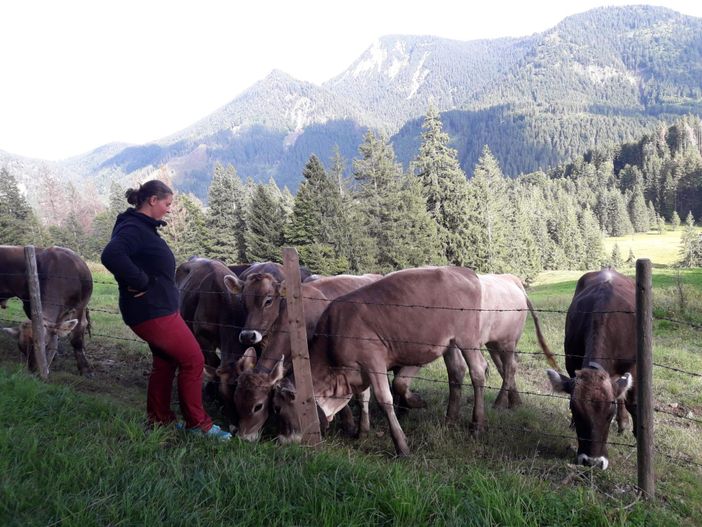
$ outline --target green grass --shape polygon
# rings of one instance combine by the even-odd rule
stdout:
[[[477,440],[471,438],[469,428],[472,391],[468,382],[461,421],[450,428],[443,424],[447,395],[445,367],[439,362],[426,367],[412,386],[428,401],[428,408],[399,416],[413,453],[408,460],[396,460],[384,416],[372,405],[372,431],[369,437],[353,441],[332,430],[320,449],[277,446],[271,442],[218,444],[180,435],[172,430],[143,431],[143,417],[150,353],[123,324],[116,312],[116,290],[110,276],[97,266],[92,269],[97,282],[91,304],[94,332],[86,353],[95,370],[92,378],[78,377],[72,353],[57,356],[48,385],[24,373],[12,340],[0,335],[0,506],[0,525],[218,525],[226,523],[245,525],[697,525],[702,514],[702,379],[660,367],[654,368],[656,466],[657,502],[640,502],[636,492],[636,455],[630,430],[619,436],[612,430],[610,453],[611,468],[605,472],[573,466],[575,438],[569,427],[568,401],[552,396],[530,320],[520,343],[518,382],[525,404],[509,412],[491,408],[497,390],[486,389],[488,430]],[[702,269],[678,271],[654,268],[654,316],[702,324]],[[654,363],[693,372],[702,373],[702,341],[699,329],[658,319],[654,324]],[[543,274],[529,293],[538,310],[566,311],[580,272],[552,272]],[[553,352],[563,354],[564,314],[543,312],[539,317]],[[12,302],[2,318],[22,318],[17,302]],[[488,387],[499,387],[499,377],[493,368]],[[209,406],[214,417],[222,423],[217,407]]]
[[[646,233],[640,233],[619,237],[609,237],[604,240],[604,250],[606,255],[611,255],[615,244],[619,246],[620,254],[623,260],[628,259],[630,248],[636,258],[649,258],[655,267],[672,266],[679,260],[680,240],[685,228],[681,226],[676,230],[666,230],[661,234],[657,231],[650,231]]]
[[[145,433],[140,412],[64,387],[44,384],[20,371],[0,370],[0,525],[218,525],[226,523],[248,525],[655,525],[678,521],[672,513],[627,499],[630,508],[617,510],[585,484],[556,490],[548,484],[510,471],[490,471],[465,459],[444,459],[434,462],[420,457],[404,462],[332,444],[318,451],[297,447],[277,447],[270,443],[251,445],[236,441],[226,444],[186,436],[167,428]]]

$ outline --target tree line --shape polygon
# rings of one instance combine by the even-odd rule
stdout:
[[[449,264],[467,266],[482,272],[511,272],[529,281],[544,269],[593,269],[605,264],[621,264],[622,255],[603,253],[603,237],[678,227],[684,214],[685,226],[679,263],[686,266],[702,266],[702,247],[693,220],[702,213],[702,160],[701,153],[702,124],[698,118],[688,116],[633,143],[589,151],[573,162],[512,178],[506,177],[488,145],[484,147],[470,179],[466,178],[436,108],[431,104],[424,119],[420,148],[406,171],[397,160],[388,137],[367,131],[356,157],[349,163],[337,152],[328,168],[313,154],[304,166],[302,182],[295,196],[272,180],[264,184],[242,179],[232,164],[215,166],[209,187],[207,207],[191,194],[179,193],[163,233],[180,262],[192,255],[211,257],[227,262],[280,261],[282,246],[295,246],[302,263],[320,274],[387,272],[407,267]],[[88,259],[96,259],[109,239],[116,215],[126,209],[123,187],[112,181],[106,207],[93,195],[81,195],[73,185],[47,181],[35,213],[12,175],[4,168],[0,172],[0,242],[10,244],[62,245],[73,249]],[[164,168],[150,176],[169,181],[170,175]]]

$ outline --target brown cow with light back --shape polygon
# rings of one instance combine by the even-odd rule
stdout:
[[[397,419],[387,375],[388,370],[397,367],[426,365],[443,355],[449,375],[449,393],[448,420],[458,420],[462,381],[467,363],[475,393],[471,428],[477,433],[484,427],[484,387],[487,364],[480,350],[480,319],[481,297],[480,280],[472,270],[458,267],[425,267],[394,272],[376,282],[336,299],[326,310],[319,321],[310,351],[310,356],[315,398],[326,418],[330,419],[345,406],[354,394],[359,395],[370,386],[387,417],[397,455],[408,455],[409,451],[405,435]],[[289,441],[296,430],[292,427],[282,431],[281,441]],[[456,349],[460,350],[464,360],[456,361]],[[289,422],[295,422],[295,416],[288,416]]]
[[[623,429],[625,414],[617,411],[622,400],[626,400],[626,408],[632,416],[636,430],[636,391],[632,389],[636,371],[635,298],[635,282],[610,268],[596,272],[589,272],[579,279],[566,319],[565,340],[566,367],[570,378],[551,370],[546,371],[554,390],[570,394],[570,405],[578,443],[577,460],[579,464],[608,467],[609,463],[606,443],[611,422],[617,414],[620,433]]]

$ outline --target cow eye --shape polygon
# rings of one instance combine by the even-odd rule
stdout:
[[[264,307],[267,307],[271,305],[273,301],[272,297],[269,296],[268,298],[267,296],[263,303]]]
[[[261,411],[263,407],[263,404],[261,403],[259,403],[254,406],[254,413],[257,413]]]

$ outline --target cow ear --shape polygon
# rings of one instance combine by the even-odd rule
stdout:
[[[287,287],[286,280],[282,280],[279,285],[278,288],[278,292],[281,297],[286,297],[287,295]]]
[[[274,388],[277,393],[286,400],[290,402],[295,400],[296,394],[296,388],[288,376],[279,381]]]
[[[72,320],[65,321],[59,324],[53,325],[53,328],[59,337],[64,337],[71,333],[78,323],[78,319],[70,319]],[[49,328],[48,327],[45,321],[45,327]]]
[[[633,379],[631,374],[628,372],[621,377],[617,380],[612,382],[614,394],[616,399],[623,399],[626,395],[628,391],[632,388],[633,384]]]
[[[284,357],[281,357],[269,375],[269,379],[272,384],[276,384],[279,381],[284,377],[285,370],[284,365]]]
[[[20,329],[17,327],[2,327],[4,328],[0,328],[1,331],[15,338],[19,337],[20,333]]]
[[[548,369],[547,374],[552,386],[553,390],[557,392],[571,394],[573,390],[574,384],[574,379],[565,376],[559,373],[552,369]]]
[[[241,358],[236,362],[236,371],[240,374],[244,371],[255,368],[257,362],[257,358],[255,348],[249,346]]]
[[[244,282],[242,281],[236,276],[232,274],[227,274],[229,275],[224,276],[223,280],[226,288],[233,294],[238,294],[242,291],[244,286]]]

